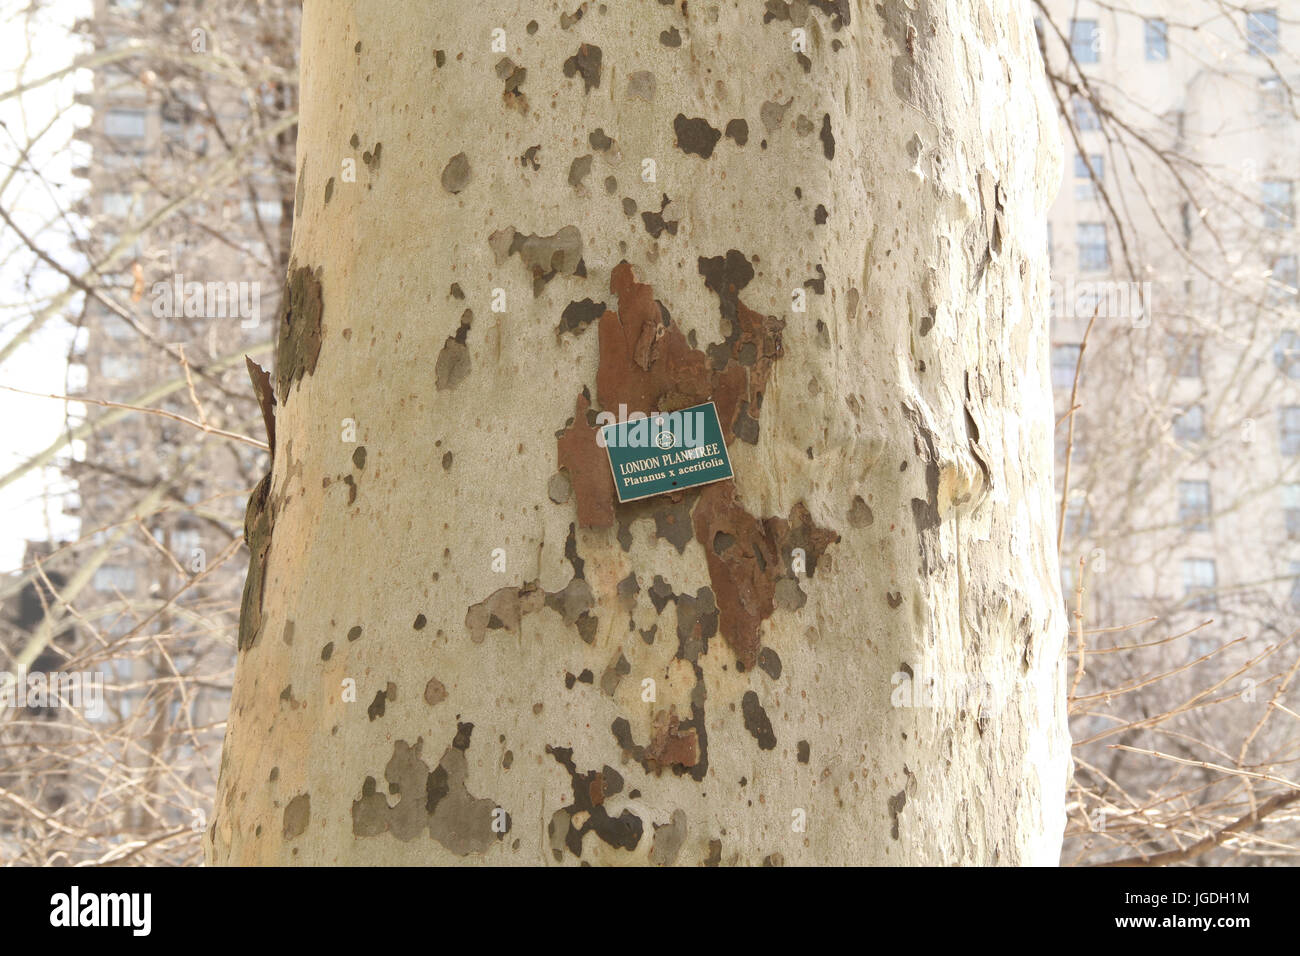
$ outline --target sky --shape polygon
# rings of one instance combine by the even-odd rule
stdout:
[[[9,176],[28,140],[57,116],[55,123],[33,147],[29,159],[0,192],[0,202],[21,228],[59,262],[79,270],[81,258],[69,250],[67,227],[53,218],[86,191],[87,182],[71,175],[72,166],[86,161],[90,147],[70,139],[76,128],[90,122],[90,109],[72,104],[75,89],[90,89],[90,73],[82,70],[23,95],[0,101],[0,181]],[[33,13],[31,0],[0,0],[0,92],[64,68],[83,48],[68,33],[73,21],[90,13],[89,0],[49,0]],[[0,490],[0,573],[21,565],[25,539],[67,539],[80,533],[78,520],[62,512],[64,494],[75,490],[53,467],[32,472]],[[65,425],[65,413],[81,417],[84,407],[42,397],[28,397],[0,389],[0,474],[5,474],[56,439]],[[32,272],[33,256],[24,250],[15,234],[0,222],[0,343],[6,343],[29,322],[45,297],[66,287],[66,281],[46,267]],[[55,318],[0,365],[0,385],[48,394],[63,394],[85,382],[69,378],[67,356],[72,343],[72,328],[60,318]],[[78,296],[68,309],[80,308]]]

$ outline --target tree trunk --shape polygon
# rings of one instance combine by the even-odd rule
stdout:
[[[1063,676],[1066,630],[1053,543],[1045,210],[1059,180],[1059,141],[1025,4],[912,2],[581,3],[571,15],[493,19],[494,4],[369,3],[309,3],[304,14],[298,203],[277,358],[273,470],[249,506],[250,571],[241,626],[241,653],[208,853],[212,863],[1046,864],[1057,861],[1069,764]],[[620,505],[594,427],[599,412],[670,411],[711,401],[719,408],[735,479]]]

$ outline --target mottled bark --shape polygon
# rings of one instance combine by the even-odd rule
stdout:
[[[1059,146],[1025,4],[892,3],[578,4],[567,14],[523,4],[501,20],[500,5],[371,2],[306,4],[299,159],[304,198],[294,226],[292,276],[318,279],[320,292],[283,311],[274,469],[259,522],[256,628],[242,649],[208,857],[217,863],[1054,863],[1059,848],[1068,765],[1062,674],[1065,630],[1053,546],[1045,210],[1059,177]],[[594,428],[597,412],[675,410],[705,400],[718,405],[736,480],[618,506]],[[991,683],[1002,699],[962,697]]]

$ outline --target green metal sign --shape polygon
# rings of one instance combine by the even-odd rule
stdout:
[[[627,502],[732,478],[733,474],[715,405],[709,402],[676,412],[655,413],[604,426],[599,433],[599,441],[607,450],[619,503]]]

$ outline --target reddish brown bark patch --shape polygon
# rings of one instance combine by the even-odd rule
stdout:
[[[589,400],[585,392],[578,397],[573,421],[557,438],[558,462],[561,469],[567,471],[577,505],[578,522],[581,527],[596,528],[613,526],[615,490],[606,451],[597,444],[597,430],[588,423]]]
[[[704,488],[693,516],[696,538],[704,547],[712,587],[720,614],[719,629],[741,665],[748,670],[756,665],[761,643],[760,624],[773,613],[775,588],[781,579],[797,580],[791,560],[794,549],[802,549],[807,572],[810,577],[827,546],[839,540],[837,532],[816,526],[802,501],[793,507],[789,520],[777,516],[759,520],[734,501],[734,485],[722,483]]]
[[[674,411],[712,399],[717,405],[725,439],[729,445],[734,436],[748,430],[748,425],[736,421],[741,413],[757,427],[758,412],[773,363],[781,356],[784,321],[752,311],[739,302],[737,293],[754,273],[742,255],[732,249],[726,256],[700,262],[707,286],[719,293],[721,314],[731,328],[726,338],[706,351],[692,348],[684,334],[654,297],[650,285],[636,282],[630,265],[622,261],[611,273],[611,291],[620,298],[618,312],[607,311],[599,322],[600,362],[597,378],[597,399],[604,410],[616,411],[624,403],[629,411]],[[732,267],[711,271],[706,264],[715,261]],[[738,282],[733,271],[747,269],[747,277]]]
[[[614,268],[611,277],[611,291],[620,298],[618,312],[608,311],[601,317],[599,325],[600,351],[597,378],[597,397],[602,408],[616,412],[621,403],[631,412],[673,411],[707,401],[712,388],[708,356],[690,346],[685,336],[653,297],[650,285],[636,282],[630,265],[624,262]]]
[[[626,756],[640,763],[647,773],[659,774],[667,768],[676,773],[689,772],[694,779],[702,779],[702,773],[695,773],[707,769],[704,759],[705,741],[701,739],[701,730],[696,724],[702,724],[703,714],[701,708],[697,716],[688,721],[682,722],[674,711],[658,711],[653,718],[650,743],[643,747],[636,744],[632,736],[630,724],[626,718],[617,718],[611,725],[612,734]]]
[[[644,761],[652,768],[678,765],[688,768],[696,766],[700,758],[700,749],[697,733],[694,728],[680,728],[677,715],[660,710],[653,720],[653,736],[644,754]]]
[[[599,321],[599,363],[595,393],[600,407],[608,411],[671,412],[712,400],[717,407],[724,439],[729,446],[735,437],[751,443],[757,442],[759,411],[773,364],[782,355],[783,320],[757,313],[739,301],[738,294],[755,273],[743,254],[731,249],[725,256],[700,260],[700,271],[708,287],[718,294],[721,314],[729,330],[724,340],[705,351],[693,347],[653,294],[651,286],[636,281],[630,264],[622,262],[612,270],[610,288],[618,298],[618,310],[605,310]],[[614,523],[614,489],[605,452],[596,444],[596,430],[587,420],[591,402],[586,394],[579,398],[574,422],[558,436],[560,467],[570,472],[581,527],[608,527]]]

